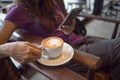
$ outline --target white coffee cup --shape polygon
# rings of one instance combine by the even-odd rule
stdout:
[[[41,45],[43,49],[43,55],[44,55],[50,58],[56,58],[60,56],[61,55],[64,42],[61,38],[57,37],[47,37],[49,38],[45,38],[41,43]]]

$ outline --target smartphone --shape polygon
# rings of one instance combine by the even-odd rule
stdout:
[[[63,25],[67,25],[71,23],[73,19],[77,17],[82,10],[82,7],[78,8],[76,8],[71,10],[67,15],[63,21],[59,26],[58,28],[59,30],[62,26]]]

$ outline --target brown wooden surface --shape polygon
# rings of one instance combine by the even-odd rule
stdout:
[[[87,80],[85,78],[74,72],[62,66],[53,67],[45,66],[37,62],[30,62],[29,64],[30,66],[38,71],[47,77],[52,80]]]
[[[120,20],[108,17],[104,17],[99,15],[94,15],[83,13],[82,13],[78,15],[78,17],[82,17],[91,19],[95,19],[105,21],[109,22],[116,23],[120,24]]]
[[[94,69],[98,69],[100,66],[102,62],[101,58],[90,54],[76,49],[74,49],[74,53],[75,53],[73,57],[73,59],[80,63],[81,64],[88,67],[89,68]]]

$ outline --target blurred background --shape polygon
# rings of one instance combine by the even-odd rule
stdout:
[[[80,7],[83,7],[82,13],[84,13],[92,15],[96,15],[100,17],[106,17],[118,20],[120,19],[120,1],[118,0],[64,0],[66,11],[69,13],[71,10],[72,9]],[[104,20],[98,20],[94,19],[90,21],[90,22],[86,24],[87,34],[87,35],[101,37],[109,39],[111,39],[111,36],[114,29],[114,23],[108,22],[102,21]],[[6,7],[10,7],[9,6],[12,2],[14,0],[0,0],[0,27],[1,27],[4,20],[5,16],[7,12]],[[30,68],[30,69],[27,70],[25,74],[24,72],[24,77],[25,75],[27,79],[32,80],[49,80],[46,77],[41,74]],[[14,62],[16,66],[17,66],[21,65],[13,60],[13,62]],[[118,30],[117,37],[119,37],[119,27],[118,25]],[[78,16],[79,19],[85,19],[82,17]]]

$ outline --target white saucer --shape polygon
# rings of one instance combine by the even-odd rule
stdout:
[[[66,63],[71,60],[74,54],[74,50],[73,49],[69,44],[65,43],[64,43],[62,52],[61,56],[55,59],[48,59],[44,57],[42,57],[36,61],[38,61],[38,62],[44,65],[51,66],[58,66]]]

